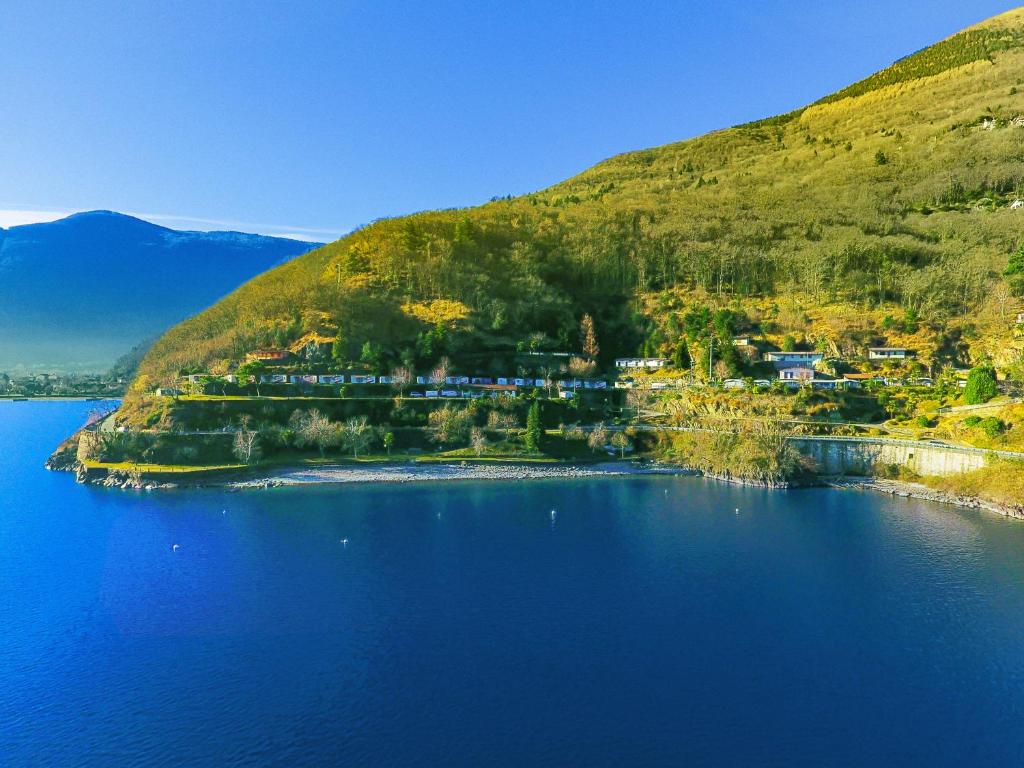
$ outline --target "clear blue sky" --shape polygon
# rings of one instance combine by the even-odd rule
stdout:
[[[478,203],[494,196],[540,189],[621,151],[665,143],[798,107],[973,23],[1014,6],[1005,0],[911,0],[844,3],[723,0],[660,2],[196,2],[63,2],[11,0],[0,17],[0,226],[64,211],[104,208],[139,213],[170,226],[296,233],[322,240],[381,216]]]

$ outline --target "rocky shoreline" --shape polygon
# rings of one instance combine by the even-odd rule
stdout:
[[[922,484],[904,481],[869,477],[844,477],[842,478],[826,478],[821,482],[825,486],[841,490],[866,490],[900,497],[917,499],[965,508],[983,509],[1010,518],[1024,520],[1024,505],[1004,505],[991,502],[976,497],[959,495],[931,488]]]
[[[577,479],[608,476],[651,475],[699,475],[696,471],[673,465],[625,462],[606,462],[574,465],[552,464],[502,463],[484,464],[464,462],[417,464],[392,462],[381,464],[356,465],[346,464],[280,469],[254,477],[241,477],[236,473],[199,479],[166,481],[120,471],[109,472],[103,475],[90,474],[81,467],[47,465],[50,470],[75,472],[77,481],[81,483],[127,490],[161,490],[212,487],[245,490],[321,484],[378,483],[401,483],[473,480],[507,481],[549,479]]]
[[[343,465],[285,470],[260,478],[224,482],[220,484],[236,490],[318,484],[377,483],[399,483],[474,480],[499,480],[574,479],[604,476],[667,474],[695,474],[682,468],[663,465],[640,465],[611,462],[589,465],[499,464],[478,464],[467,462],[463,463],[413,464],[386,464],[377,466],[357,467]]]

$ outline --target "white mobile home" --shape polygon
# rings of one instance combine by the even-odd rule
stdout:
[[[620,369],[647,369],[651,370],[663,368],[670,362],[668,359],[660,358],[619,358],[615,360],[615,366]]]
[[[893,347],[871,347],[868,351],[870,360],[882,361],[889,360],[903,360],[912,355],[910,349]]]

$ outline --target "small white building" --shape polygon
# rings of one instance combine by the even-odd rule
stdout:
[[[779,369],[779,380],[789,386],[800,386],[813,380],[815,376],[815,372],[811,368],[804,366],[795,366]]]
[[[615,367],[622,369],[651,369],[649,370],[659,369],[667,366],[670,361],[664,358],[619,358],[615,360]]]
[[[764,354],[764,361],[773,363],[777,369],[797,367],[811,368],[819,362],[824,359],[824,353],[816,351],[769,351]]]
[[[891,347],[872,347],[868,349],[869,360],[881,361],[890,360],[903,360],[912,355],[911,351],[905,348]]]

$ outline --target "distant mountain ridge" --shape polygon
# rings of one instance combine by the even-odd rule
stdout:
[[[196,311],[222,297],[252,277],[311,250],[320,244],[238,232],[175,231],[131,216],[109,211],[91,211],[72,215],[57,221],[0,229],[0,370],[104,370],[139,342],[155,336]]]

